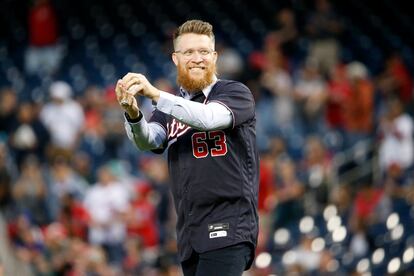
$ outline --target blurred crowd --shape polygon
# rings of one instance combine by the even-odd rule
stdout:
[[[356,60],[344,62],[340,53],[347,26],[328,0],[316,0],[312,9],[299,16],[294,9],[287,7],[278,10],[260,48],[253,51],[245,59],[238,49],[221,41],[217,42],[219,78],[241,80],[252,90],[256,101],[258,144],[261,156],[259,206],[261,224],[256,262],[247,275],[267,275],[273,273],[288,275],[358,275],[368,271],[409,271],[413,269],[414,249],[414,181],[413,76],[398,51],[391,51],[383,63],[381,72],[374,75],[364,63]],[[53,9],[48,1],[37,1],[29,17],[32,35],[25,60],[26,74],[31,75],[41,69],[46,79],[53,79],[42,97],[33,99],[19,96],[11,87],[3,87],[0,92],[0,211],[7,223],[7,232],[17,258],[30,266],[35,275],[181,275],[175,243],[175,215],[169,192],[167,167],[165,157],[137,151],[128,140],[124,130],[124,118],[116,100],[114,86],[90,83],[82,93],[75,93],[70,83],[53,78],[62,58],[54,25]],[[169,78],[153,79],[154,85],[165,91],[173,92],[177,87]],[[145,116],[150,116],[152,105],[143,99],[142,106]],[[46,15],[49,24],[36,23],[36,12]],[[305,28],[297,27],[300,20]]]

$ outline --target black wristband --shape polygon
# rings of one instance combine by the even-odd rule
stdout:
[[[130,118],[130,115],[129,117],[128,113],[125,112],[125,116],[128,122],[131,123],[137,123],[142,119],[143,115],[141,111],[139,111],[139,115],[138,117],[134,119]]]

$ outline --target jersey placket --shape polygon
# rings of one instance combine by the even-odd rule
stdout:
[[[187,212],[186,216],[191,218],[193,214],[192,213],[192,207],[190,206],[190,202],[188,197],[189,195],[189,189],[190,183],[186,183],[184,187],[183,186],[184,197],[183,197],[185,204],[185,208],[186,212],[188,209],[188,214]],[[201,91],[193,94],[191,101],[199,102],[200,103],[204,103],[204,102],[206,98],[203,92]],[[187,221],[191,223],[191,220],[190,219]]]

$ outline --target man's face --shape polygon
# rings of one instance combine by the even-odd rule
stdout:
[[[187,92],[195,92],[203,89],[212,83],[216,70],[217,53],[214,50],[214,44],[211,38],[206,35],[202,35],[190,33],[184,34],[179,37],[176,42],[176,49],[172,56],[174,62],[177,67],[177,81]]]

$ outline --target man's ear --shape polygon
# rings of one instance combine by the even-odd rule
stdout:
[[[172,59],[175,65],[177,66],[178,64],[178,59],[176,53],[172,53]]]
[[[218,54],[215,50],[213,53],[213,58],[215,64],[217,62]]]

